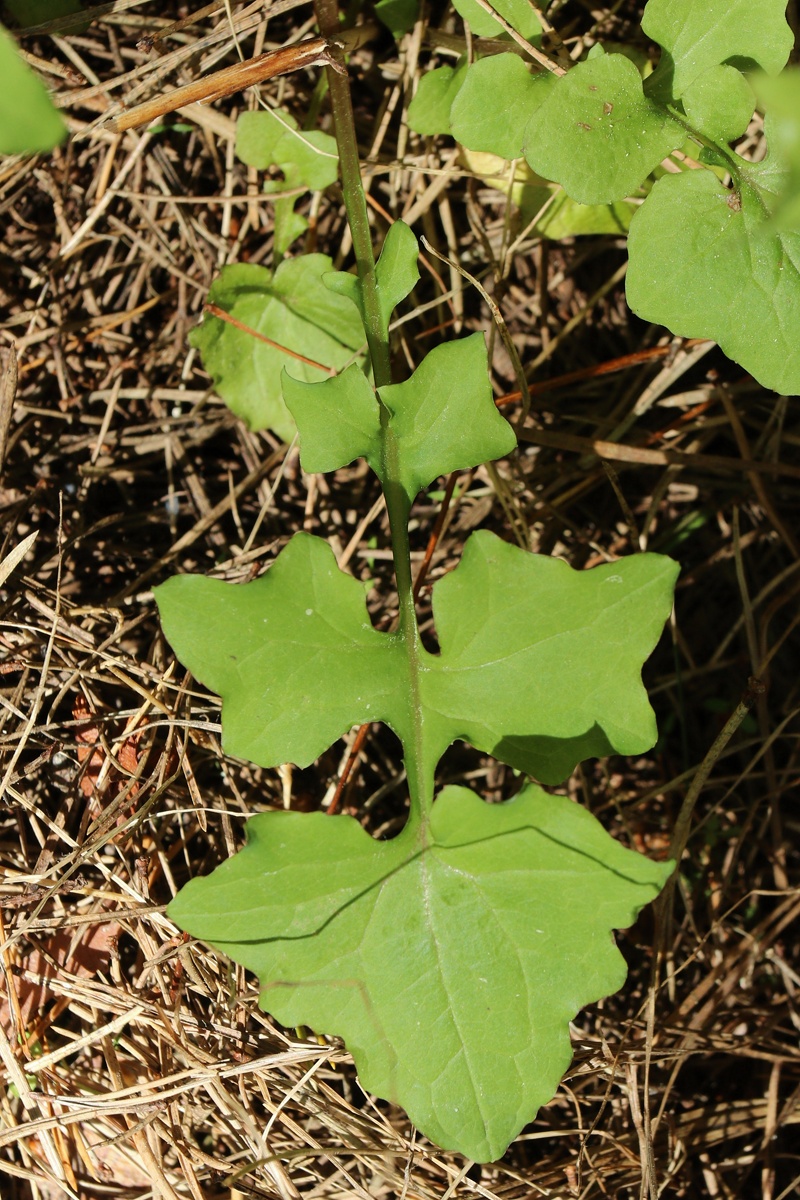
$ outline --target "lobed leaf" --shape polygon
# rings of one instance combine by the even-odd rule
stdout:
[[[393,841],[376,843],[352,817],[274,812],[252,818],[247,826],[247,847],[208,877],[192,881],[169,906],[169,914],[182,927],[256,972],[262,984],[260,1004],[287,1026],[302,1024],[343,1038],[354,1057],[363,1088],[403,1105],[413,1122],[439,1145],[481,1162],[498,1159],[516,1134],[552,1096],[571,1057],[568,1023],[584,1005],[616,990],[625,979],[625,965],[610,930],[631,924],[641,907],[655,897],[673,869],[622,848],[578,805],[529,785],[515,800],[490,807],[463,788],[447,787],[433,806],[429,824],[410,825]]]
[[[253,582],[238,586],[196,575],[175,576],[155,590],[162,627],[177,656],[189,666],[194,676],[223,697],[223,745],[226,751],[267,767],[290,761],[306,767],[354,724],[382,719],[402,731],[405,658],[395,637],[374,631],[367,612],[364,591],[356,580],[338,569],[331,548],[321,539],[297,532],[266,574]]]
[[[433,614],[441,651],[422,678],[421,692],[425,705],[437,714],[442,749],[458,737],[548,784],[561,782],[581,759],[615,752],[629,755],[643,752],[657,740],[655,719],[641,680],[641,665],[655,646],[671,608],[677,565],[666,556],[639,554],[587,571],[575,571],[561,560],[526,553],[481,530],[468,539],[460,565],[433,588]]]
[[[776,73],[785,65],[793,45],[793,34],[786,20],[786,0],[701,0],[648,0],[642,19],[642,30],[663,48],[664,53],[650,84],[654,93],[664,98],[679,99],[690,84],[710,69],[724,63],[751,67],[756,64],[769,73]]]
[[[509,454],[516,446],[516,437],[510,425],[498,412],[492,396],[484,337],[479,333],[437,347],[427,355],[407,382],[378,388],[378,394],[389,415],[387,427],[396,438],[396,478],[410,501],[437,476]],[[284,398],[296,421],[300,437],[301,462],[306,471],[331,470],[344,465],[363,454],[386,487],[388,480],[377,399],[362,373],[352,369],[339,378],[315,384],[300,383],[284,376]],[[332,416],[340,405],[344,416],[340,426],[320,422],[320,415]]]
[[[364,342],[364,330],[357,310],[348,299],[333,294],[322,281],[333,265],[327,255],[311,254],[282,262],[274,274],[262,266],[239,264],[225,267],[210,289],[209,300],[244,324],[269,338],[285,350],[261,342],[252,335],[208,314],[190,336],[191,343],[201,351],[204,366],[213,379],[217,391],[229,407],[253,429],[270,428],[288,441],[294,434],[294,425],[281,394],[281,370],[288,366],[294,377],[307,380],[320,378],[324,369],[338,370],[354,358]],[[285,351],[292,351],[320,363],[321,369],[304,363]]]
[[[509,454],[516,446],[516,437],[510,425],[498,412],[494,402],[489,379],[487,353],[483,333],[475,333],[465,338],[439,345],[427,354],[408,381],[380,388],[379,394],[391,415],[390,425],[398,440],[399,479],[410,501],[434,479],[453,470],[464,469]]]
[[[424,774],[432,780],[437,762],[449,744],[459,737],[547,783],[559,783],[584,757],[615,752],[630,754],[646,751],[657,738],[654,717],[641,682],[641,664],[654,647],[670,609],[677,565],[664,556],[642,554],[582,573],[561,561],[526,553],[485,531],[469,538],[460,565],[433,588],[433,610],[442,653],[434,656],[422,650],[416,712],[412,703],[410,670],[400,638],[373,630],[358,583],[338,570],[326,542],[298,533],[260,580],[236,586],[198,576],[177,577],[155,590],[163,627],[176,653],[195,676],[223,697],[223,744],[228,751],[268,767],[290,761],[306,766],[355,723],[385,720],[406,744],[406,753],[422,753]],[[409,741],[416,720],[420,724],[414,749]]]

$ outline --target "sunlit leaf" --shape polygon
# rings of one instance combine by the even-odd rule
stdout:
[[[573,803],[530,786],[508,804],[488,806],[464,788],[448,787],[435,802],[429,825],[410,824],[393,842],[375,842],[352,817],[270,812],[250,820],[247,847],[207,878],[192,881],[170,905],[169,914],[183,927],[254,971],[261,981],[261,1005],[289,1027],[302,1024],[343,1038],[354,1056],[362,1087],[403,1105],[414,1123],[439,1145],[481,1162],[499,1158],[515,1135],[552,1096],[572,1056],[567,1024],[583,1006],[619,988],[625,977],[625,965],[610,930],[631,924],[640,908],[655,897],[673,868],[627,851],[608,836],[593,817]]]

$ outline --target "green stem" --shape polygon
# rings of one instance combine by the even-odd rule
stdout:
[[[390,425],[390,413],[384,404],[380,402],[380,416],[383,435],[384,489],[390,526],[399,608],[398,634],[403,639],[408,657],[410,686],[409,703],[413,730],[410,744],[406,746],[406,764],[412,809],[411,820],[414,825],[424,819],[433,802],[433,780],[426,777],[419,683],[422,649],[414,604],[408,526],[410,503],[400,482],[399,460],[396,436]],[[361,174],[358,148],[348,76],[328,66],[327,72],[339,159],[345,208],[351,232],[362,296],[363,314],[376,389],[392,382],[387,328],[381,312],[375,259],[366,201]],[[340,31],[338,0],[314,0],[315,15],[322,35],[331,41],[331,55],[341,65],[345,58],[335,41]]]
[[[375,262],[366,201],[362,180],[348,75],[331,67],[326,67],[340,163],[340,168],[345,207],[353,241],[353,246],[362,293],[367,338],[376,388],[392,382],[387,334],[384,330],[379,301]],[[344,55],[335,40],[340,31],[338,0],[314,0],[315,15],[322,35],[331,40],[330,55],[344,68]]]

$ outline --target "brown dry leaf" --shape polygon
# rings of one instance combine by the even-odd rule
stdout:
[[[113,947],[122,929],[118,922],[110,920],[86,927],[79,940],[73,945],[75,931],[69,928],[58,931],[18,958],[11,985],[15,986],[23,1027],[28,1029],[35,1018],[58,993],[50,985],[61,969],[70,976],[88,978],[107,971]],[[0,1001],[0,1024],[13,1044],[18,1040],[8,997],[4,997]]]

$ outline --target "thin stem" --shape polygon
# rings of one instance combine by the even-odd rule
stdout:
[[[387,334],[384,329],[379,302],[375,264],[367,207],[361,176],[357,140],[348,77],[343,69],[344,57],[336,39],[340,30],[338,0],[314,0],[315,15],[322,35],[331,41],[330,52],[338,67],[326,67],[337,142],[345,207],[352,237],[363,301],[366,331],[376,388],[392,382]]]
[[[328,39],[333,66],[326,68],[336,134],[345,207],[350,227],[361,289],[364,321],[376,390],[392,382],[387,325],[381,312],[375,259],[361,172],[350,90],[341,49],[336,40],[339,33],[339,12],[337,0],[314,0],[315,14],[322,36]],[[381,401],[380,416],[383,437],[384,489],[390,526],[399,608],[398,633],[405,645],[409,670],[409,705],[412,726],[411,743],[406,746],[406,765],[412,809],[411,821],[416,824],[429,812],[433,799],[432,779],[426,778],[422,712],[419,684],[422,650],[414,603],[408,524],[410,502],[401,483],[397,438],[390,424],[390,413]]]

